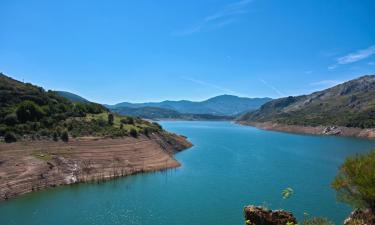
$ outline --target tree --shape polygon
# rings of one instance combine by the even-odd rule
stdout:
[[[108,124],[112,126],[114,123],[114,115],[111,113],[109,113],[108,116]]]
[[[40,107],[35,103],[33,101],[25,100],[27,101],[23,101],[18,107],[16,111],[17,116],[18,120],[24,123],[24,122],[31,121],[37,121],[41,119],[43,117],[44,113]]]
[[[135,128],[131,128],[130,131],[130,135],[135,138],[139,137],[138,136],[138,133],[136,129]]]
[[[11,114],[9,114],[4,117],[4,123],[9,126],[13,126],[18,123],[17,115],[13,113]]]
[[[6,132],[4,136],[4,141],[7,143],[16,142],[17,140],[17,139],[16,135],[12,132]]]
[[[59,132],[55,131],[53,133],[53,139],[54,141],[58,141],[58,133]]]
[[[135,123],[134,118],[132,117],[126,116],[128,117],[126,117],[123,119],[121,119],[121,123],[125,124],[129,124],[134,125]]]
[[[62,132],[61,136],[61,140],[65,142],[68,142],[69,140],[69,135],[67,131],[66,130]]]
[[[339,201],[347,203],[356,208],[367,208],[374,212],[375,212],[375,149],[370,152],[366,154],[356,156],[347,158],[344,163],[340,168],[338,174],[332,183],[332,187],[336,190]]]

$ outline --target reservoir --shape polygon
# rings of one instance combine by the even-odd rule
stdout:
[[[351,210],[348,206],[336,201],[335,191],[329,187],[337,172],[338,168],[347,156],[364,153],[375,147],[375,141],[341,137],[300,135],[261,130],[256,128],[234,124],[229,122],[176,121],[160,122],[166,130],[186,136],[195,146],[176,155],[177,160],[183,165],[179,168],[160,172],[135,175],[98,184],[92,183],[60,187],[26,195],[12,200],[0,203],[0,225],[38,225],[42,224],[75,225],[108,225],[112,224],[139,225],[239,225],[244,224],[242,210],[245,205],[262,205],[272,209],[284,209],[292,211],[300,221],[305,215],[326,217],[340,225]],[[280,192],[290,186],[295,192],[289,199],[283,200]]]

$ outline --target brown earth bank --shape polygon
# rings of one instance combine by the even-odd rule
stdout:
[[[129,137],[116,139],[87,137],[85,138],[73,139],[66,143],[62,142],[46,141],[24,141],[8,144],[0,143],[0,201],[12,198],[30,192],[52,187],[82,182],[101,181],[117,177],[129,175],[142,172],[147,172],[179,167],[180,163],[173,158],[173,154],[177,152],[193,146],[185,137],[169,133],[164,132],[150,134],[149,137],[143,136],[136,138]]]
[[[362,138],[375,140],[375,129],[365,129],[348,127],[332,126],[320,126],[314,127],[308,126],[288,125],[271,122],[259,122],[241,121],[237,121],[238,124],[253,126],[261,129],[278,131],[292,133],[306,134],[321,135],[329,135],[342,136]]]

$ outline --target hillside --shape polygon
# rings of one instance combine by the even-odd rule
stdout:
[[[90,181],[101,181],[113,178],[137,173],[177,167],[181,164],[173,158],[173,154],[192,146],[187,138],[164,131],[159,124],[128,116],[122,116],[110,113],[104,106],[95,103],[70,101],[53,91],[46,91],[42,88],[31,84],[20,82],[0,73],[0,197],[0,201],[9,199],[30,192],[52,187]]]
[[[145,107],[134,108],[128,107],[119,107],[111,110],[111,111],[124,116],[131,116],[138,117],[146,119],[161,120],[231,120],[235,117],[227,116],[223,116],[208,114],[196,114],[180,113],[174,110],[164,108],[147,106]]]
[[[177,101],[165,101],[161,102],[141,103],[131,103],[125,102],[114,105],[104,105],[110,109],[116,109],[124,107],[133,108],[155,107],[160,108],[176,111],[183,114],[205,114],[225,116],[231,116],[239,114],[244,112],[258,109],[262,105],[267,102],[271,100],[270,98],[250,98],[240,97],[229,95],[221,95],[204,101],[198,102],[189,101],[185,100]]]
[[[61,139],[67,141],[71,137],[95,136],[102,137],[114,137],[137,136],[142,133],[146,135],[152,132],[163,132],[160,126],[140,119],[129,117],[123,117],[115,114],[109,113],[107,109],[99,104],[88,102],[73,102],[61,96],[53,91],[46,91],[42,88],[31,84],[18,81],[4,75],[0,73],[0,139],[10,143],[19,140],[57,140]]]
[[[73,102],[86,103],[90,102],[86,99],[80,96],[70,92],[62,91],[55,91],[58,95],[63,97]]]
[[[253,112],[246,113],[236,120],[246,122],[271,122],[281,124],[291,125],[310,126],[314,127],[319,126],[337,126],[363,128],[375,128],[375,75],[368,75],[344,83],[325,90],[316,92],[309,95],[305,95],[293,97],[292,96],[271,101],[265,104],[259,109]]]

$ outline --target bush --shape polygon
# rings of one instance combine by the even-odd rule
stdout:
[[[126,124],[134,125],[135,123],[134,118],[132,117],[126,116],[128,117],[126,117],[123,119],[121,119],[121,123]]]
[[[7,143],[16,142],[17,140],[17,139],[16,135],[12,132],[6,132],[4,137],[4,141]]]
[[[111,113],[109,113],[108,116],[108,124],[112,126],[114,123],[114,115]]]
[[[63,131],[61,135],[61,140],[65,142],[68,142],[69,140],[69,135],[67,131]]]
[[[151,123],[158,128],[156,129],[162,130],[162,126],[158,123],[156,122]]]
[[[58,141],[58,138],[59,136],[57,131],[54,131],[53,134],[53,139],[54,141]]]
[[[138,136],[138,133],[136,129],[132,128],[130,130],[130,135],[135,138],[139,137]]]
[[[12,126],[18,123],[17,115],[13,113],[11,114],[9,114],[4,117],[4,123],[9,126]]]
[[[22,122],[33,121],[37,121],[42,118],[44,114],[41,108],[36,104],[32,101],[26,100],[19,105],[16,111],[17,116],[18,120]]]
[[[342,166],[341,166],[338,174],[332,183],[332,187],[336,190],[339,201],[347,203],[356,208],[369,208],[373,212],[375,212],[375,149],[370,152],[366,154],[356,156],[347,158]]]

